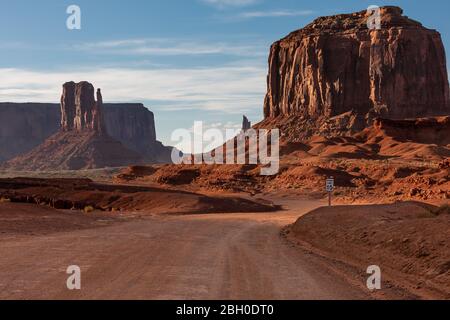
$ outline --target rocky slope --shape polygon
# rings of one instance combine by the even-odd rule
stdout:
[[[144,162],[142,158],[138,153],[126,148],[118,141],[105,134],[99,134],[93,131],[84,131],[78,132],[73,130],[66,132],[58,132],[46,140],[40,145],[24,155],[15,158],[5,163],[1,168],[17,171],[44,171],[93,169],[111,167],[117,167]]]
[[[60,122],[60,114],[61,106],[57,104],[31,103],[0,103],[0,163],[26,153],[42,143],[48,138],[59,131],[60,127],[70,126],[66,119],[75,115],[65,115]],[[103,110],[104,125],[107,133],[128,148],[133,150],[144,156],[149,161],[159,161],[164,162],[170,159],[167,155],[171,152],[156,139],[154,114],[139,103],[103,103]]]
[[[271,46],[269,61],[268,90],[264,107],[265,121],[262,125],[268,126],[278,117],[290,120],[298,128],[302,129],[295,133],[298,139],[317,133],[332,135],[358,131],[372,125],[372,120],[378,117],[397,119],[450,115],[449,87],[444,47],[439,32],[424,27],[419,23],[402,15],[403,11],[397,7],[382,7],[381,12],[381,30],[368,30],[367,25],[367,11],[319,18],[304,28],[294,32]]]
[[[124,170],[115,178],[119,181],[124,182],[136,181],[143,184],[148,183],[206,189],[256,193],[285,190],[320,196],[324,195],[325,180],[332,175],[335,179],[337,199],[342,202],[390,202],[400,200],[429,200],[444,201],[450,198],[450,117],[440,117],[409,120],[397,120],[376,119],[373,125],[354,135],[335,137],[314,136],[301,142],[282,141],[280,147],[280,172],[273,176],[261,176],[259,167],[255,165],[190,165],[134,166]]]
[[[383,275],[383,290],[389,282],[404,288],[419,298],[436,299],[450,299],[450,239],[449,235],[450,225],[450,207],[444,206],[440,208],[422,203],[416,202],[399,202],[394,204],[384,205],[323,207],[315,210],[299,218],[296,223],[286,230],[287,238],[294,243],[314,252],[352,266],[360,270],[366,270],[368,266],[375,264],[381,267]]]
[[[102,110],[103,106],[103,99],[99,88],[97,92],[97,101],[94,96],[95,89],[92,84],[85,82],[76,83],[71,82],[64,84],[61,102],[61,130],[46,140],[40,145],[25,155],[19,156],[5,163],[2,167],[9,170],[73,170],[123,166],[131,164],[142,163],[143,159],[140,154],[127,148],[106,133]]]
[[[376,137],[389,137],[395,139],[396,141],[405,143],[412,142],[423,144],[439,146],[450,146],[450,117],[439,117],[435,118],[422,118],[407,120],[398,120],[376,119],[372,128],[362,131],[358,136],[365,137],[366,140],[377,142],[381,141]]]

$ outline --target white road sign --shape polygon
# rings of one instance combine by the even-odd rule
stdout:
[[[333,192],[334,190],[334,179],[327,179],[326,182],[326,191],[329,192]]]

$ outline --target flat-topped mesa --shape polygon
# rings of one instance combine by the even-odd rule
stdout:
[[[102,113],[103,100],[100,89],[97,90],[97,102],[94,95],[95,90],[93,85],[88,82],[84,81],[79,83],[70,82],[63,84],[63,91],[61,99],[61,127],[63,131],[70,131],[75,130],[79,131],[88,130],[92,130],[99,133],[104,133],[105,131],[104,121]]]
[[[381,30],[368,30],[367,21],[370,15],[366,11],[319,18],[304,28],[294,32],[272,45],[269,60],[268,89],[264,106],[265,119],[281,116],[299,116],[299,126],[305,125],[310,135],[319,132],[340,132],[358,131],[372,125],[373,119],[379,117],[397,119],[450,115],[450,104],[449,87],[445,52],[441,37],[437,31],[425,28],[420,23],[402,15],[403,11],[397,7],[382,7],[380,11],[381,15]]]
[[[281,41],[288,40],[299,40],[305,36],[318,35],[322,35],[325,33],[333,34],[334,33],[359,32],[367,32],[368,30],[367,24],[368,18],[374,13],[367,10],[354,13],[320,17],[316,19],[302,29],[293,32]],[[397,28],[424,29],[422,24],[403,15],[403,11],[401,8],[394,6],[386,6],[380,8],[381,19],[381,29]]]

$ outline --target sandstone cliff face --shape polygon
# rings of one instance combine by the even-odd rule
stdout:
[[[59,113],[58,110],[59,106],[55,104],[47,104],[25,103],[21,104],[5,103],[0,103],[0,163],[13,158],[18,155],[29,151],[40,144],[47,138],[53,134],[58,130]]]
[[[108,110],[105,114],[106,131],[112,136],[121,141],[126,142],[126,146],[145,155],[148,156],[156,152],[155,148],[155,144],[157,144],[155,125],[154,114],[151,112],[141,104],[125,104],[120,106],[104,108]]]
[[[87,82],[73,83],[75,82],[68,82],[63,85],[63,90],[61,100],[61,127],[63,131],[78,130],[78,131],[87,130],[94,130],[95,132],[102,133],[104,132],[104,124],[102,115],[103,101],[100,89],[97,90],[97,102],[95,99],[94,94],[95,90],[93,85]]]
[[[74,127],[75,113],[76,109],[75,102],[75,82],[68,82],[63,85],[63,89],[60,106],[61,106],[61,129],[65,131],[71,131]]]
[[[402,9],[395,7],[385,7],[381,9],[382,25],[381,30],[368,30],[367,23],[368,14],[364,11],[358,13],[319,18],[304,28],[294,32],[272,45],[269,60],[268,89],[264,107],[265,118],[298,116],[297,125],[305,125],[305,131],[316,132],[337,133],[343,131],[357,131],[372,125],[372,120],[378,117],[397,119],[445,115],[450,115],[449,85],[447,73],[445,52],[440,35],[437,31],[424,28],[421,24],[402,15]]]

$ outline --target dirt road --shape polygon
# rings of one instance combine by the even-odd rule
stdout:
[[[208,299],[360,299],[371,298],[364,289],[348,282],[328,268],[316,258],[293,247],[280,236],[280,227],[295,221],[300,215],[320,205],[317,201],[304,201],[296,205],[296,210],[273,213],[171,216],[156,216],[143,219],[119,223],[104,227],[55,233],[50,235],[9,239],[0,243],[0,299]],[[68,265],[78,265],[82,272],[82,291],[69,291],[66,287]]]

